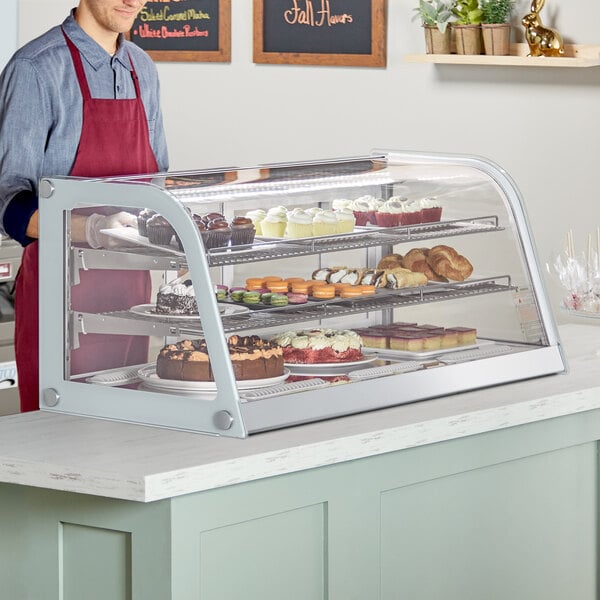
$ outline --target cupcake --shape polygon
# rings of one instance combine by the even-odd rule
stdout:
[[[314,216],[312,224],[313,235],[318,236],[327,236],[339,233],[338,223],[338,219],[336,215],[333,211],[327,210],[319,213]]]
[[[287,226],[285,232],[285,237],[290,238],[302,238],[311,237],[313,234],[313,217],[305,210],[297,208],[287,215]]]
[[[146,224],[147,232],[147,236],[150,243],[161,245],[169,245],[175,233],[174,229],[171,225],[165,218],[158,214],[155,214],[149,218]]]
[[[421,199],[421,223],[438,222],[441,220],[442,211],[442,207],[437,198],[431,197]]]
[[[263,235],[262,228],[262,222],[266,216],[266,211],[262,209],[256,209],[246,213],[246,217],[252,220],[255,228],[255,234],[260,236]]]
[[[246,217],[236,217],[230,222],[231,232],[231,246],[236,245],[251,244],[254,240],[256,232],[255,226],[250,218]]]
[[[287,223],[287,211],[284,207],[280,206],[269,209],[261,223],[262,231],[262,235],[268,237],[280,238],[284,236]]]
[[[227,246],[232,235],[232,231],[227,221],[220,219],[216,219],[209,222],[204,233],[203,237],[206,249],[209,249]]]
[[[399,213],[402,208],[402,204],[395,200],[391,199],[381,205],[376,213],[376,224],[381,227],[396,227],[399,223]]]
[[[352,210],[352,201],[347,199],[334,199],[332,202],[332,207],[331,205],[332,210],[336,211],[338,210],[347,209]]]
[[[356,221],[356,225],[361,226],[366,226],[370,221],[370,208],[369,197],[363,196],[353,201],[351,207]],[[375,224],[374,219],[371,223]]]
[[[340,208],[333,211],[337,219],[338,223],[338,233],[353,233],[356,222],[356,219],[352,210],[348,208]]]
[[[157,213],[150,209],[144,208],[139,212],[137,219],[138,231],[139,235],[144,236],[142,237],[147,237],[147,223],[148,219]]]
[[[418,224],[422,222],[421,200],[409,200],[405,201],[406,208],[406,212],[408,219],[408,224]]]

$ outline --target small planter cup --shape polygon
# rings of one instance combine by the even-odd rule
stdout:
[[[456,50],[457,54],[470,55],[477,55],[482,53],[482,46],[481,29],[480,25],[467,24],[469,25],[452,24],[452,28],[455,34]]]
[[[426,44],[426,50],[427,54],[451,54],[451,30],[449,26],[446,29],[443,34],[436,25],[423,25]]]
[[[501,24],[481,24],[484,50],[486,55],[510,55],[510,40],[511,26],[508,22]]]

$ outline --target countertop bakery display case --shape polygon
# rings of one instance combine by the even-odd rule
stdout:
[[[479,157],[425,154],[382,150],[363,157],[244,168],[91,179],[50,177],[40,181],[40,409],[241,438],[252,433],[563,372],[566,365],[543,285],[519,191],[509,175],[497,165]]]

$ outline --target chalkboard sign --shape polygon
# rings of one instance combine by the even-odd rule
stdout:
[[[386,66],[386,45],[385,0],[254,0],[254,63],[275,63],[354,66]]]
[[[147,52],[156,61],[184,61],[229,62],[231,57],[231,0],[148,0],[136,19],[128,37]]]

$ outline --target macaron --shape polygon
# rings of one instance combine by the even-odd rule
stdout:
[[[265,285],[264,278],[259,278],[253,277],[251,278],[247,278],[246,281],[246,288],[249,290],[254,290],[259,289],[265,287]]]
[[[335,287],[332,285],[323,285],[321,286],[313,287],[311,295],[315,298],[326,299],[330,299],[335,297]]]
[[[375,294],[375,286],[373,285],[361,284],[361,285],[354,286],[360,290],[361,290],[362,295],[368,295]]]
[[[284,306],[288,304],[289,300],[287,294],[273,293],[270,300],[270,305],[273,306]]]
[[[292,292],[287,294],[289,304],[301,304],[306,303],[308,298],[307,294],[299,293],[294,293]]]
[[[244,293],[242,299],[245,304],[258,304],[260,301],[260,295],[258,292],[254,291],[248,291]]]
[[[238,289],[230,291],[230,297],[232,301],[237,302],[242,302],[243,300],[244,294],[247,294],[246,290],[241,289]]]
[[[340,296],[342,298],[354,298],[359,297],[363,295],[362,291],[356,288],[358,288],[358,286],[351,286],[341,291]]]
[[[277,281],[267,281],[266,284],[269,290],[274,293],[284,293],[288,292],[288,283],[281,280]]]

